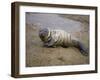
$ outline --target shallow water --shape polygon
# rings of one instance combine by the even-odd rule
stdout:
[[[27,24],[33,24],[39,27],[44,28],[58,29],[62,29],[67,31],[68,32],[72,32],[77,31],[75,32],[80,31],[82,30],[82,23],[81,22],[66,18],[61,17],[60,14],[45,14],[41,13],[43,14],[35,13],[26,13],[26,20]]]

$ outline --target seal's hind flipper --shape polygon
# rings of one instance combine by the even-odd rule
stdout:
[[[79,43],[78,41],[79,49],[82,54],[87,56],[89,53],[89,49],[84,46],[85,45],[80,42]]]

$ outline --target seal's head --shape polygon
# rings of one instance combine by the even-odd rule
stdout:
[[[39,35],[42,41],[45,42],[47,41],[49,36],[50,36],[50,30],[46,28],[41,29],[39,31]]]

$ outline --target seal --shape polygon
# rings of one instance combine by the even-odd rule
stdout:
[[[78,48],[81,52],[83,54],[87,55],[89,52],[87,48],[85,48],[84,44],[81,43],[78,39],[74,37],[69,33],[63,30],[57,30],[59,29],[51,30],[47,28],[42,28],[44,29],[40,29],[39,32],[39,36],[42,41],[44,45],[44,46],[49,47],[55,47],[59,46],[66,47],[74,47]]]

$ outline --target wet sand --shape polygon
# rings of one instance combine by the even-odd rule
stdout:
[[[36,15],[37,16],[39,17],[38,18],[41,18],[41,14],[35,14],[30,13],[30,14],[28,13],[26,17],[26,67],[30,67],[43,66],[49,66],[66,65],[74,65],[85,64],[89,64],[89,56],[85,56],[81,54],[79,50],[77,48],[73,47],[64,48],[59,46],[60,47],[53,48],[49,48],[43,47],[43,44],[38,35],[39,29],[42,27],[48,27],[53,29],[53,28],[57,29],[62,28],[60,29],[65,29],[67,31],[68,29],[71,34],[79,39],[80,39],[80,41],[84,43],[86,47],[90,47],[88,46],[89,44],[89,40],[88,36],[89,38],[88,32],[89,34],[89,27],[88,29],[89,23],[86,21],[88,19],[84,18],[87,19],[84,21],[83,19],[83,22],[79,21],[78,22],[79,16],[76,16],[76,18],[73,18],[73,16],[68,17],[64,17],[65,16],[67,15],[62,16],[54,15],[52,16],[51,14],[47,15],[45,13],[44,17],[42,13],[42,19],[37,19]],[[57,23],[54,24],[53,22],[58,21],[56,20],[52,21],[51,19],[52,24],[47,22],[48,24],[46,24],[46,20],[45,21],[46,17],[48,21],[48,16],[49,18],[50,16],[54,18],[54,16],[57,16],[60,22],[60,23],[58,24],[63,26],[60,27],[59,28]],[[65,20],[65,21],[63,24],[61,21],[62,21]],[[44,21],[40,21],[43,20],[43,17],[45,18]],[[69,26],[70,27],[65,27],[65,26]],[[73,29],[73,27],[75,28],[77,29]],[[45,25],[48,25],[49,24],[49,26],[47,26]],[[52,27],[50,27],[51,24]],[[68,23],[71,22],[73,23]],[[31,20],[30,18],[31,16]],[[63,16],[64,18],[63,20]],[[34,21],[33,19],[34,17]],[[75,20],[76,19],[78,20]],[[49,21],[50,22],[50,19]],[[39,16],[40,15],[40,17]]]

